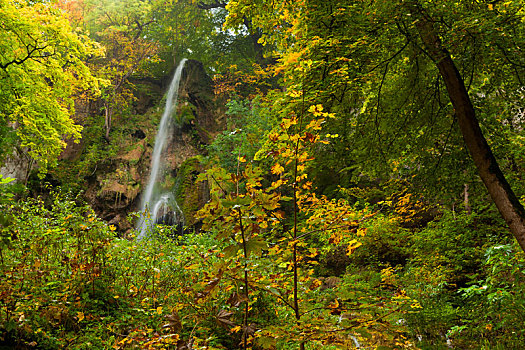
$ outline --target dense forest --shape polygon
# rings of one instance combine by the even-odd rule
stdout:
[[[0,349],[521,349],[525,347],[525,172],[525,0],[0,0]]]

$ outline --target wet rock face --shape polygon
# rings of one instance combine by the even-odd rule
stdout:
[[[188,60],[183,71],[182,84],[183,88],[182,93],[182,100],[178,109],[185,106],[184,102],[187,102],[196,108],[194,110],[195,121],[194,125],[200,142],[207,144],[211,142],[219,127],[216,119],[215,110],[216,101],[213,88],[213,80],[207,74],[202,63],[195,60]]]
[[[206,73],[202,63],[194,60],[187,60],[182,76],[177,112],[174,118],[175,130],[170,142],[167,146],[167,154],[164,164],[166,174],[171,174],[161,186],[171,188],[186,218],[186,225],[196,225],[195,212],[208,200],[208,189],[205,183],[195,184],[196,176],[203,170],[197,157],[205,152],[205,145],[210,143],[221,130],[216,106],[219,104],[214,96],[213,81]],[[139,210],[140,196],[147,183],[153,148],[157,131],[157,122],[161,115],[163,107],[157,84],[150,82],[141,86],[151,85],[152,91],[143,90],[139,92],[140,101],[134,111],[143,114],[135,124],[125,125],[126,131],[116,156],[99,165],[96,171],[88,180],[86,197],[99,216],[116,226],[118,231],[124,234],[133,228],[133,222],[127,221],[128,213]],[[156,94],[160,97],[153,103],[150,97]]]

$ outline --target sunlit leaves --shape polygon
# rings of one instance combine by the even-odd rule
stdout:
[[[49,164],[53,165],[65,145],[64,139],[68,138],[79,139],[81,127],[75,124],[72,118],[74,111],[73,99],[90,90],[95,94],[98,90],[98,82],[93,77],[83,61],[87,56],[95,56],[101,53],[97,45],[70,27],[65,15],[46,3],[27,4],[23,2],[13,2],[9,0],[2,0],[0,10],[0,76],[3,88],[0,94],[0,112],[2,127],[11,127],[17,136],[19,146],[27,148],[30,156],[39,163],[41,172],[45,172]]]

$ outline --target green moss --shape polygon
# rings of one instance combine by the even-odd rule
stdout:
[[[187,225],[192,225],[196,222],[195,213],[199,210],[203,203],[201,192],[201,186],[196,186],[196,176],[202,171],[201,156],[194,156],[196,157],[189,158],[182,163],[178,170],[175,186],[175,197],[183,212]]]
[[[186,125],[190,124],[195,118],[195,114],[194,114],[196,109],[195,106],[187,102],[183,102],[179,104],[178,111],[174,117],[174,121],[177,127],[181,128]]]
[[[168,190],[173,189],[176,184],[177,179],[173,177],[169,174],[168,173],[165,177],[164,181],[162,182],[161,186],[164,190]]]

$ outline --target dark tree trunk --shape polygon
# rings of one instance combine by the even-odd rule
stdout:
[[[421,10],[417,9],[418,22],[416,24],[419,34],[429,55],[435,63],[445,83],[449,97],[455,110],[456,117],[466,145],[472,157],[480,176],[496,206],[523,250],[525,251],[525,210],[512,190],[505,178],[483,134],[476,116],[474,108],[467,91],[463,79],[449,53],[443,46],[440,39],[435,30],[431,21]]]

